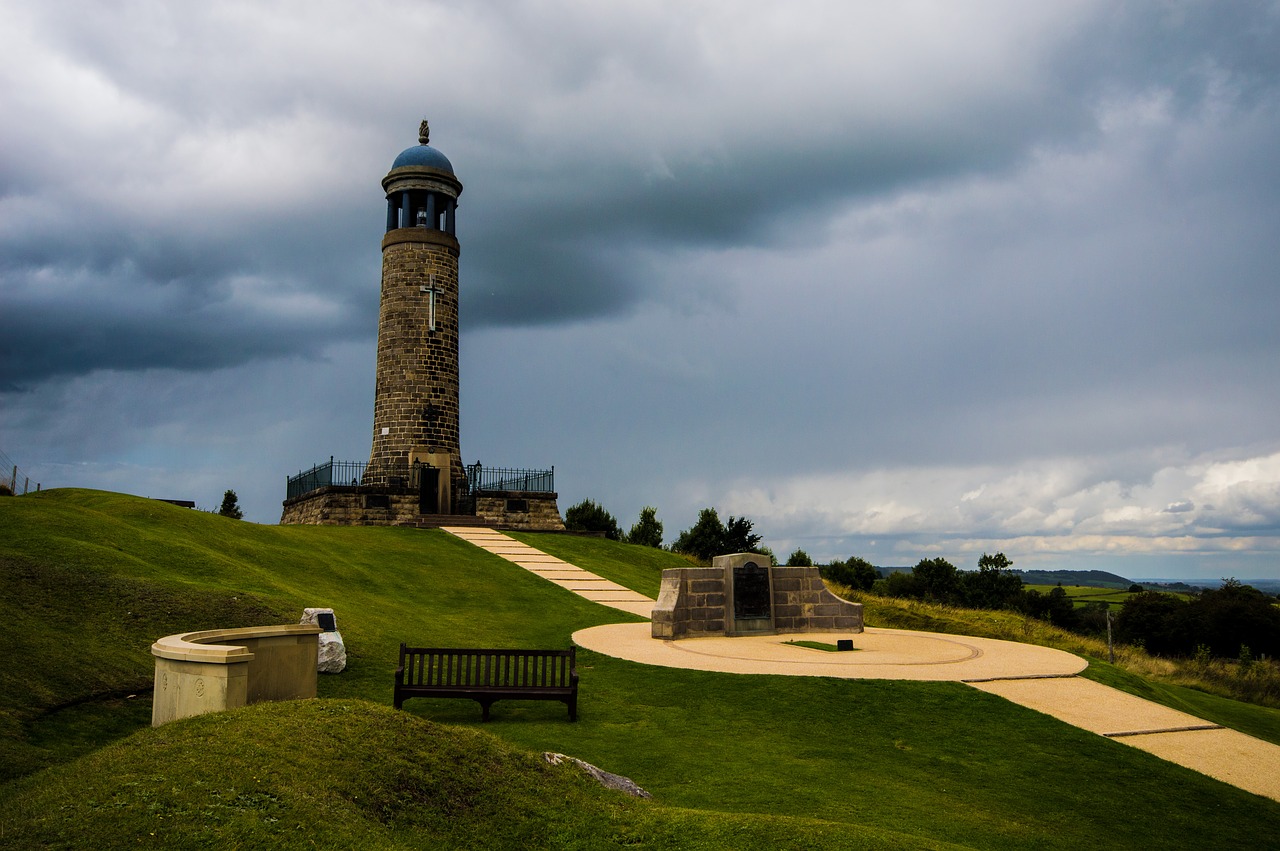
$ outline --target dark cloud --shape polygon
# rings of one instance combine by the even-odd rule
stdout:
[[[604,498],[621,518],[656,503],[673,533],[707,504],[758,517],[778,542],[845,558],[864,545],[890,559],[918,547],[1086,553],[1175,551],[1174,536],[1218,537],[1260,553],[1273,526],[1277,342],[1274,244],[1280,243],[1280,72],[1274,3],[927,4],[912,13],[822,2],[757,7],[533,3],[268,6],[232,2],[191,8],[49,2],[7,5],[0,45],[0,313],[4,318],[0,447],[23,465],[46,461],[108,486],[161,487],[171,464],[210,490],[236,485],[255,519],[275,520],[281,471],[367,450],[383,205],[379,181],[425,115],[466,188],[461,200],[464,453],[515,466],[557,464],[563,499]]]

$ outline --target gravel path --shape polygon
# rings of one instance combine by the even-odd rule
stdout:
[[[957,681],[998,696],[1268,798],[1280,801],[1280,747],[1077,676],[1088,664],[1078,656],[1049,648],[1001,640],[911,631],[868,628],[862,633],[697,638],[666,641],[651,638],[649,623],[601,625],[574,633],[573,640],[579,646],[618,658],[660,666],[732,673],[879,679]],[[445,530],[590,600],[647,617],[655,601],[492,530],[460,526]],[[791,645],[788,641],[805,640],[830,644],[852,638],[854,652],[829,652]]]

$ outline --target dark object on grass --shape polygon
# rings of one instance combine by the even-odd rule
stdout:
[[[561,650],[412,648],[402,643],[400,647],[400,662],[396,672],[393,700],[395,708],[400,709],[405,699],[413,697],[463,698],[477,701],[482,707],[484,721],[488,721],[490,706],[499,699],[556,700],[566,703],[571,721],[577,721],[577,698],[579,677],[576,671],[575,646]]]
[[[838,639],[836,643],[838,651],[853,651],[854,649],[852,640],[848,639]]]

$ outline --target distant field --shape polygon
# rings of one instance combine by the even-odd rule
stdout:
[[[1081,607],[1088,603],[1105,602],[1114,610],[1118,610],[1133,594],[1127,591],[1083,585],[1062,585],[1063,590],[1076,607]],[[1058,585],[1027,584],[1023,586],[1027,590],[1034,590],[1047,595]],[[1174,592],[1163,593],[1174,593],[1176,597],[1191,598],[1189,594]]]

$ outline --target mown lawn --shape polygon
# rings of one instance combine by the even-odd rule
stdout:
[[[22,624],[17,648],[32,664],[6,670],[0,683],[0,756],[15,777],[84,753],[83,758],[0,788],[9,847],[55,823],[85,817],[88,797],[124,812],[121,830],[137,837],[168,778],[163,741],[228,725],[226,736],[241,736],[235,766],[201,758],[195,745],[172,771],[181,784],[231,785],[242,795],[256,767],[279,779],[296,755],[319,747],[325,775],[357,777],[334,799],[317,782],[264,792],[273,798],[234,798],[235,841],[242,847],[293,847],[280,826],[289,818],[325,822],[317,835],[366,847],[415,847],[442,802],[426,790],[455,777],[426,781],[400,766],[390,792],[365,768],[419,734],[368,732],[375,754],[362,746],[361,718],[378,730],[402,730],[364,701],[387,705],[399,641],[478,646],[564,646],[575,629],[629,617],[577,597],[441,532],[395,529],[257,526],[128,497],[84,491],[48,491],[39,496],[0,500],[0,618]],[[605,808],[566,822],[548,799],[548,822],[564,826],[549,847],[788,847],[778,836],[797,836],[793,847],[1082,847],[1254,847],[1258,836],[1280,836],[1280,805],[961,685],[728,675],[657,668],[581,652],[581,721],[569,724],[561,704],[498,702],[488,725],[470,701],[414,700],[395,718],[419,718],[510,743],[475,745],[476,753],[503,754],[502,747],[566,752],[632,778],[655,794],[656,805],[619,804],[588,795],[581,806]],[[313,710],[288,704],[144,730],[150,642],[160,635],[236,621],[295,621],[307,605],[333,605],[349,651],[349,671],[321,678],[321,706],[349,705],[356,727],[319,746],[296,719]],[[598,572],[652,588],[671,554],[646,555],[606,541],[539,535],[536,545]],[[356,810],[363,783],[380,803],[358,817],[373,820],[349,841],[336,821]],[[224,847],[222,828],[208,825],[183,842]],[[422,824],[398,821],[388,801],[426,809]],[[518,830],[492,847],[525,847]],[[72,749],[52,747],[54,739],[79,741]],[[251,745],[255,736],[269,739],[270,749]],[[136,788],[120,785],[125,775],[138,777]],[[458,773],[481,770],[459,762]]]

